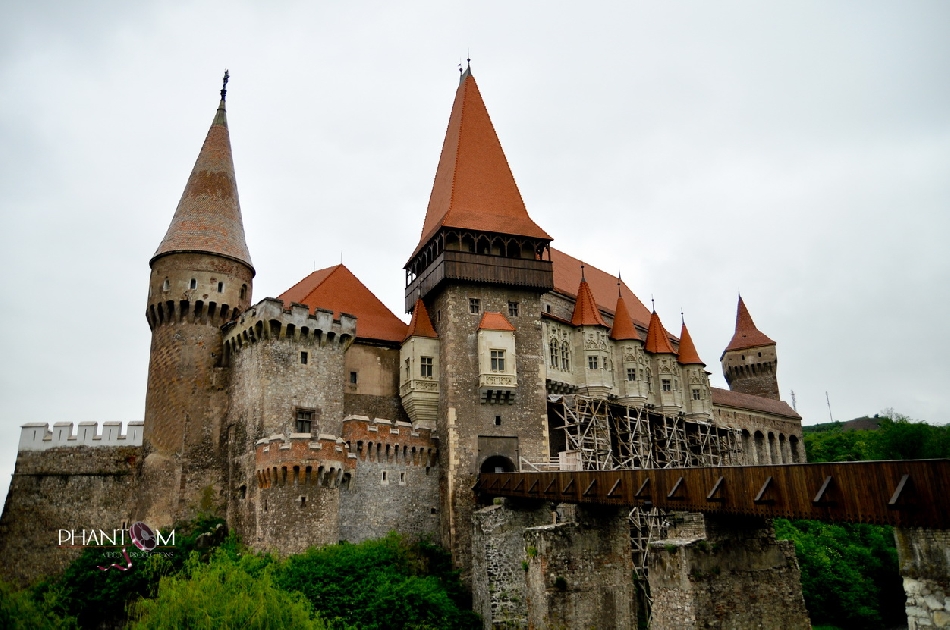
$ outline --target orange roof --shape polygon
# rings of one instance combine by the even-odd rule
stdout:
[[[550,236],[533,221],[529,216],[475,81],[469,70],[461,78],[452,110],[419,243],[413,256],[424,246],[441,226],[523,236],[550,240]]]
[[[662,353],[676,354],[670,342],[668,333],[663,326],[657,314],[654,311],[651,315],[645,347],[645,351],[656,354]]]
[[[613,324],[609,337],[614,340],[641,340],[639,334],[634,325],[622,295],[618,295]]]
[[[418,299],[413,310],[412,317],[406,334],[406,338],[414,336],[434,338],[438,338],[438,335],[434,329],[422,299]]]
[[[402,342],[406,337],[408,326],[398,318],[348,269],[341,264],[313,272],[278,297],[287,305],[293,302],[303,304],[312,309],[321,308],[334,311],[334,317],[338,319],[342,311],[357,317],[357,338],[375,339],[385,341]]]
[[[510,322],[501,312],[485,312],[480,321],[478,328],[480,330],[484,330],[515,331],[515,327]]]
[[[742,409],[758,411],[784,416],[795,419],[801,419],[801,417],[793,408],[783,401],[718,388],[710,387],[712,403],[717,406],[727,406]]]
[[[254,270],[246,243],[235,177],[225,109],[225,101],[222,99],[166,234],[150,262],[161,256],[175,252],[206,252],[238,260]]]
[[[693,364],[706,365],[700,358],[686,326],[685,321],[682,323],[681,334],[679,344],[678,362],[684,365]]]
[[[739,299],[736,320],[736,329],[734,335],[723,353],[733,350],[738,350],[775,344],[775,342],[759,331],[755,325],[743,300],[740,295]]]
[[[578,290],[571,322],[574,326],[593,325],[607,326],[601,315],[597,306],[590,288],[582,272],[582,278]]]
[[[584,274],[596,303],[601,310],[612,313],[616,298],[618,278],[552,247],[550,251],[553,268],[554,291],[573,298],[578,297],[575,292],[581,281],[580,265],[585,265]],[[650,318],[650,312],[624,282],[620,282],[620,291],[634,321],[646,328]]]

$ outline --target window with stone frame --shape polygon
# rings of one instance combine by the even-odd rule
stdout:
[[[549,344],[550,348],[550,367],[553,369],[559,369],[560,365],[560,352],[559,343],[556,337],[552,337]]]
[[[480,298],[469,298],[469,302],[470,314],[480,314]]]
[[[661,382],[662,387],[662,391],[667,392],[673,391],[672,390],[672,383],[670,379],[662,379]]]
[[[701,390],[697,388],[693,388],[692,391],[692,399],[697,401],[702,399],[701,398]]]
[[[566,338],[561,341],[561,369],[564,371],[570,371],[571,366],[570,355],[570,344]]]
[[[505,350],[490,350],[490,367],[493,372],[501,372],[505,371]]]
[[[595,355],[588,355],[587,360],[588,358],[588,369],[595,370],[599,369],[599,357]]]
[[[627,368],[626,372],[627,376],[627,381],[635,381],[636,379],[636,368]]]
[[[514,301],[508,301],[508,310],[509,316],[513,317],[517,317],[519,314],[519,303]]]
[[[295,428],[295,433],[312,433],[312,423],[314,414],[312,410],[299,409],[296,411]]]
[[[433,378],[433,358],[431,357],[422,356],[420,359],[420,374],[421,378],[429,379]]]

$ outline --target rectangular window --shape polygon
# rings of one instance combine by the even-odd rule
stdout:
[[[508,303],[508,312],[510,317],[517,317],[519,314],[519,303],[510,301]]]
[[[190,289],[196,289],[196,285],[197,285],[195,277],[190,280]]]
[[[661,381],[662,387],[662,391],[667,392],[673,391],[672,390],[672,384],[670,379],[662,379]]]
[[[469,298],[469,305],[471,314],[480,314],[480,299],[476,298]]]
[[[407,358],[405,361],[405,380],[407,381],[411,380],[411,374],[410,359]]]
[[[501,372],[505,370],[505,350],[490,350],[491,371],[496,372]]]
[[[354,385],[357,384],[358,380],[358,375],[356,371],[351,371],[349,374],[349,382]]]
[[[588,369],[593,370],[597,370],[599,367],[599,357],[592,355],[588,355]]]
[[[219,293],[223,293],[224,287],[224,283],[222,282],[218,282],[217,288],[217,292]]]
[[[563,340],[561,344],[561,365],[563,371],[570,371],[570,348],[569,344],[567,340]]]
[[[693,400],[697,400],[697,401],[701,399],[701,393],[699,389],[694,388],[693,390],[692,388],[692,396]]]
[[[559,344],[557,339],[551,339],[550,344],[550,364],[551,368],[555,369],[559,369]]]
[[[312,426],[313,412],[306,410],[298,410],[296,413],[295,432],[300,433],[312,433]]]
[[[423,356],[420,360],[420,374],[422,378],[432,379],[433,375],[433,358]]]
[[[308,362],[308,353],[305,351],[301,351],[300,356],[300,363],[306,365]]]
[[[636,379],[636,368],[627,368],[626,372],[627,374],[627,380],[630,381],[635,381]]]

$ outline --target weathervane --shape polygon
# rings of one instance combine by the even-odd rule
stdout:
[[[223,78],[222,87],[221,92],[220,90],[221,101],[225,101],[226,97],[227,89],[226,89],[229,78],[229,74],[228,69],[225,69]]]

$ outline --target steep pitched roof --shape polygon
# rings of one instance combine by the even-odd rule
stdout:
[[[253,270],[251,259],[246,243],[235,177],[225,109],[225,101],[222,99],[168,229],[150,262],[161,256],[176,252],[204,252],[232,258],[245,264]]]
[[[578,290],[571,322],[574,326],[593,325],[607,326],[600,313],[589,285],[586,281],[585,277],[582,273],[582,278]]]
[[[550,236],[533,221],[529,216],[471,71],[466,71],[461,79],[453,106],[418,246],[414,252],[413,257],[442,226],[531,237],[550,240]]]
[[[553,268],[554,291],[573,298],[577,296],[576,291],[581,279],[580,265],[585,265],[585,276],[597,305],[602,310],[612,314],[617,294],[617,277],[603,271],[552,247],[550,251]],[[646,328],[650,319],[650,312],[624,282],[620,283],[620,291],[634,321]]]
[[[729,344],[724,351],[724,353],[732,350],[738,350],[775,344],[775,342],[758,330],[743,300],[740,295],[738,304],[736,322],[736,330]]]
[[[485,312],[480,321],[478,328],[480,330],[484,330],[515,331],[515,327],[510,322],[501,312]]]
[[[610,338],[614,340],[641,340],[639,334],[634,325],[622,295],[618,295],[614,316],[613,326],[610,332]]]
[[[287,305],[293,302],[303,304],[312,309],[321,308],[334,311],[334,317],[338,318],[343,311],[357,318],[357,338],[361,338],[397,342],[402,342],[406,337],[408,326],[400,320],[346,267],[342,264],[313,272],[278,297]]]
[[[706,365],[700,358],[686,326],[683,320],[679,345],[678,362],[684,365],[693,364]]]
[[[670,342],[668,333],[663,326],[658,315],[654,311],[651,315],[645,347],[644,349],[648,352],[656,354],[665,353],[672,354],[676,354]]]
[[[421,299],[418,299],[413,310],[412,317],[406,334],[406,338],[414,336],[433,338],[439,338],[432,324],[425,306]]]
[[[726,406],[741,409],[765,412],[800,420],[801,416],[790,406],[783,401],[766,398],[719,388],[711,387],[710,391],[713,404],[717,406]]]

